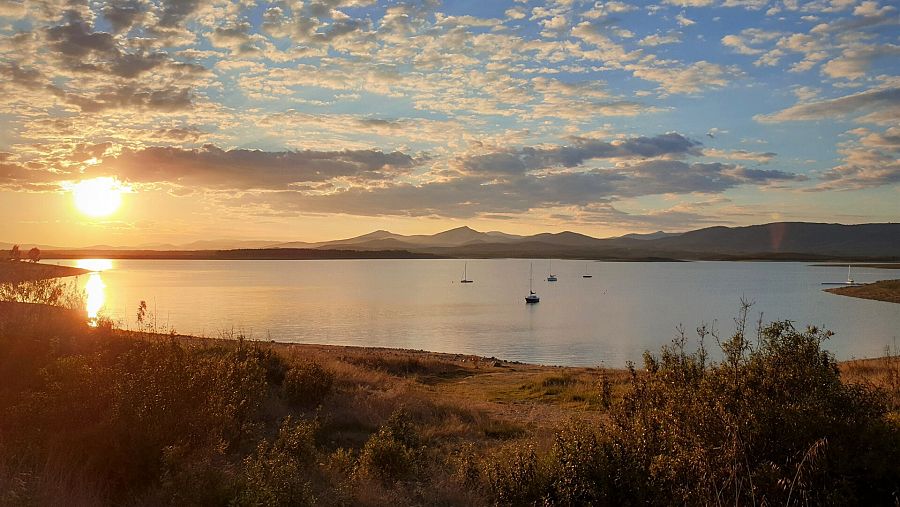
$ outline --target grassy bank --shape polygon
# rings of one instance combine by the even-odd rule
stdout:
[[[818,329],[798,329],[788,321],[771,323],[753,332],[746,328],[746,307],[732,336],[717,336],[699,328],[699,347],[683,336],[626,370],[546,367],[472,356],[389,349],[249,342],[238,337],[207,339],[161,333],[146,306],[139,306],[135,331],[122,331],[102,319],[89,326],[79,307],[62,282],[47,280],[11,285],[13,300],[0,303],[0,505],[205,505],[238,506],[275,505],[749,505],[894,505],[900,497],[900,358],[838,363],[821,346],[831,333]],[[723,362],[710,362],[704,344],[720,347]]]
[[[883,280],[877,282],[856,286],[841,287],[825,289],[826,292],[846,296],[896,303],[900,303],[900,280]]]
[[[0,261],[0,284],[13,283],[42,280],[62,277],[75,276],[88,273],[88,271],[83,269],[71,267],[40,263],[35,263],[20,261]]]
[[[654,355],[647,355],[642,369],[619,370],[545,367],[471,356],[385,349],[249,342],[239,339],[203,339],[154,333],[152,316],[142,314],[138,333],[118,330],[103,322],[92,329],[78,313],[18,302],[0,309],[0,474],[0,505],[453,505],[836,504],[892,505],[900,492],[900,426],[896,359],[839,365],[819,345],[829,334],[819,330],[796,330],[788,323],[772,323],[751,341],[740,331],[721,341],[726,361],[708,363],[704,350],[688,351],[682,338]]]

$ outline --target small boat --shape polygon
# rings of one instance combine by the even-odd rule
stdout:
[[[530,268],[530,273],[529,286],[530,290],[528,295],[525,298],[525,303],[530,304],[538,303],[540,300],[539,296],[533,291],[533,262]]]
[[[587,266],[586,264],[585,273],[581,276],[584,278],[592,278],[592,275],[587,272]]]
[[[552,273],[552,259],[550,259],[549,264],[550,262],[549,269],[549,276],[547,277],[547,281],[550,282],[556,282],[558,279],[555,274]]]
[[[848,271],[847,280],[844,282],[822,282],[822,285],[831,285],[852,286],[859,286],[864,284],[857,283],[852,277],[851,271],[851,267],[852,266],[848,265]]]
[[[467,274],[467,263],[465,263],[464,266],[464,275],[462,279],[461,278],[460,283],[473,283],[473,280],[468,279]]]

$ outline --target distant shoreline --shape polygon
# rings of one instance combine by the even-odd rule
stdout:
[[[900,263],[867,263],[863,262],[861,263],[857,262],[855,267],[861,267],[879,269],[900,269]],[[826,264],[814,264],[813,267],[846,267],[848,264],[828,263]]]
[[[866,266],[900,269],[900,264],[884,263],[895,259],[875,258],[849,258],[793,253],[751,253],[740,255],[710,254],[691,252],[676,252],[660,255],[647,255],[637,252],[631,254],[624,252],[598,252],[584,249],[543,252],[508,250],[510,251],[456,253],[434,253],[403,250],[367,250],[300,248],[267,248],[262,249],[206,250],[47,250],[41,253],[44,259],[90,259],[95,258],[149,260],[330,260],[353,259],[503,259],[512,258],[539,259],[586,260],[612,262],[676,262],[709,261],[738,262],[747,261],[770,262],[822,262],[834,264],[816,264],[816,266],[844,266],[848,263],[879,263]]]

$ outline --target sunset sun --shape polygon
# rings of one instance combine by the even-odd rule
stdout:
[[[93,217],[103,217],[112,214],[120,207],[122,199],[121,195],[128,190],[118,180],[112,177],[101,177],[88,180],[84,180],[71,187],[77,209],[84,214]]]

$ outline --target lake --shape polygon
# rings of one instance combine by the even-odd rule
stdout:
[[[821,282],[846,280],[846,267],[817,267],[804,263],[740,262],[625,263],[553,260],[553,270],[560,280],[547,283],[548,260],[493,259],[487,260],[361,260],[283,261],[79,260],[49,261],[100,271],[77,279],[87,293],[88,312],[103,314],[134,330],[138,302],[145,300],[161,328],[171,328],[180,333],[216,337],[235,332],[256,340],[405,348],[478,355],[545,364],[624,366],[629,359],[640,364],[644,349],[655,351],[672,339],[680,323],[695,337],[693,330],[702,323],[715,323],[723,338],[732,332],[742,297],[755,302],[750,314],[754,324],[762,311],[764,320],[792,319],[800,328],[812,323],[837,333],[825,345],[841,359],[880,356],[900,333],[900,305],[823,293]],[[854,267],[853,276],[859,283],[897,277],[896,271]],[[534,288],[542,301],[528,306],[523,300],[529,289],[529,266],[534,265]],[[465,262],[472,284],[460,284]]]

